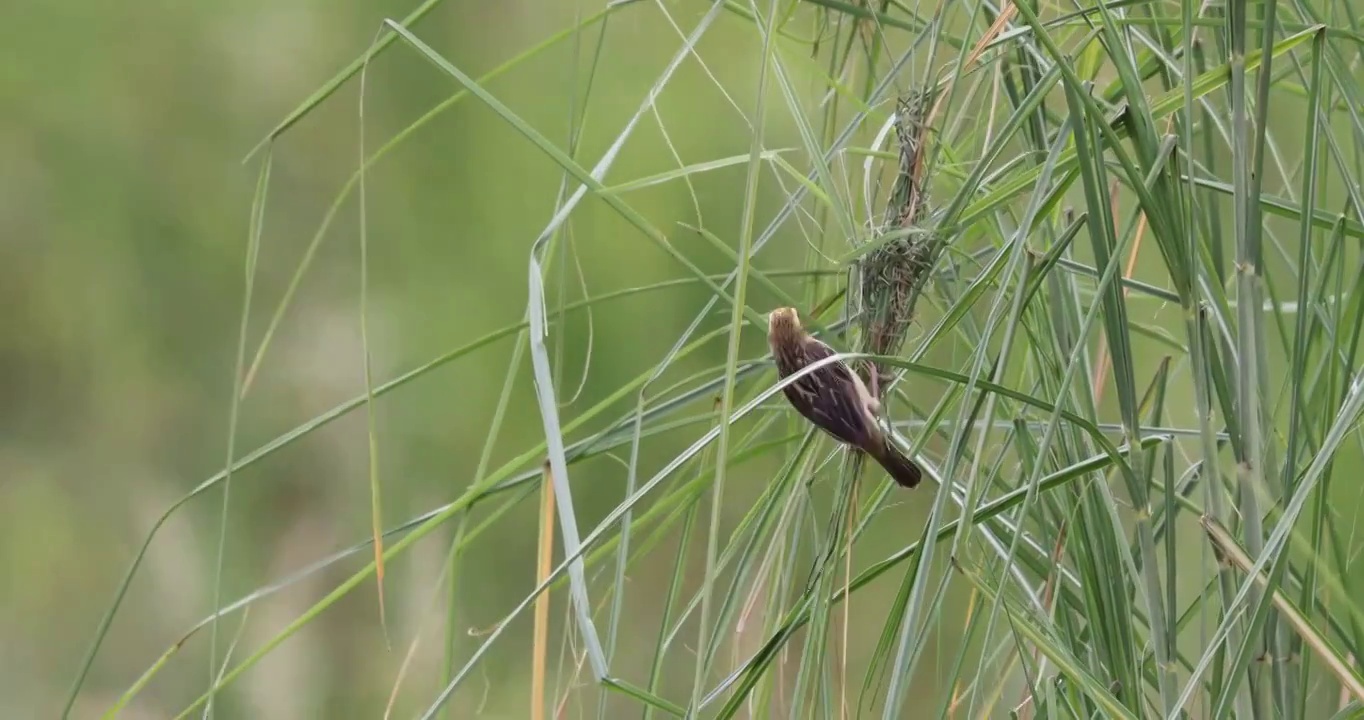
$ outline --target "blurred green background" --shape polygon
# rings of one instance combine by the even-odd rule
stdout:
[[[384,18],[404,16],[411,2],[287,2],[84,4],[20,3],[6,14],[0,128],[0,300],[5,308],[0,346],[0,535],[5,577],[0,593],[0,717],[54,717],[120,579],[159,514],[223,466],[255,164],[242,165],[243,156],[286,114],[364,49]],[[464,100],[381,161],[367,177],[374,377],[380,382],[524,316],[528,248],[550,217],[561,174],[549,160],[478,102]],[[391,651],[379,632],[372,582],[288,642],[220,698],[223,717],[377,717],[411,637],[428,636],[398,709],[410,714],[430,699],[444,631],[441,611],[426,616],[449,534],[420,544],[388,570]],[[356,412],[234,477],[222,597],[229,601],[368,536],[370,510],[364,415]],[[328,232],[241,406],[238,456],[363,391],[359,315],[358,206],[352,193]],[[389,526],[454,498],[471,481],[512,349],[506,339],[381,400],[378,421],[385,521]],[[220,496],[215,490],[173,514],[137,575],[76,707],[76,718],[102,713],[166,648],[211,611]],[[248,342],[249,360],[324,214],[358,163],[357,82],[351,81],[276,144]],[[565,417],[591,405],[660,358],[710,295],[695,284],[600,306],[592,315],[590,372]],[[590,167],[618,133],[682,40],[659,12],[620,13],[606,34],[579,158]],[[421,37],[476,77],[575,22],[574,3],[443,3],[416,28]],[[686,275],[599,200],[587,199],[575,215],[569,299]],[[460,588],[467,631],[490,627],[532,587],[535,547],[534,501],[491,529],[467,570],[485,582]],[[697,64],[687,63],[658,102],[675,149],[687,163],[748,152],[750,132]],[[366,144],[371,151],[458,88],[407,48],[395,47],[370,66]],[[571,43],[561,43],[488,86],[555,143],[566,146],[572,94],[586,85]],[[131,705],[124,718],[169,718],[206,688],[206,637],[202,632]],[[363,552],[252,609],[241,647],[258,646],[367,560]],[[629,196],[689,257],[713,273],[733,266],[675,222],[697,223],[686,187],[674,182]],[[701,44],[718,78],[751,113],[755,65],[752,26],[724,17]],[[518,649],[486,666],[506,675],[478,677],[455,697],[458,708],[485,705],[489,717],[523,714],[526,665]],[[732,242],[739,226],[743,165],[696,179],[706,225]],[[494,459],[494,467],[544,437],[525,364]],[[591,524],[619,500],[625,471],[614,461],[593,461],[576,472],[580,510]],[[674,168],[654,121],[647,118],[607,180],[618,182]],[[566,325],[562,397],[569,398],[583,372],[589,325],[580,313]],[[647,571],[634,580],[629,610],[652,645],[651,590]],[[806,249],[794,235],[764,251],[764,268],[798,267]],[[672,380],[724,362],[722,340],[676,365]],[[765,460],[735,471],[736,498],[749,495],[777,463]],[[691,439],[646,445],[643,468],[656,468]],[[671,9],[688,29],[708,6],[684,3]],[[781,112],[768,142],[795,140]],[[764,223],[782,193],[764,181]],[[530,628],[521,622],[504,645],[525,648]],[[239,625],[231,618],[220,628],[220,653]],[[759,287],[749,298],[756,308],[771,304]]]

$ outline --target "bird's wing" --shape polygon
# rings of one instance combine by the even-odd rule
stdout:
[[[843,442],[859,446],[866,444],[869,431],[868,421],[856,388],[856,379],[849,367],[840,360],[826,364],[793,383],[805,401],[804,414],[822,428]],[[835,354],[829,346],[810,336],[803,342],[804,366],[818,362]]]

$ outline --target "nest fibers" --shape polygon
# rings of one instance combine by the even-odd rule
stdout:
[[[860,259],[854,271],[858,292],[849,294],[861,307],[854,308],[860,323],[863,351],[879,355],[897,355],[902,346],[913,318],[914,307],[927,280],[937,244],[933,233],[915,226],[927,214],[921,151],[926,134],[925,117],[935,97],[933,88],[905,96],[898,102],[895,123],[900,162],[881,225],[868,243],[876,245]],[[875,394],[883,396],[892,374],[868,362],[861,365]]]

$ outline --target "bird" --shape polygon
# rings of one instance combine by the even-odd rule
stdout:
[[[825,364],[785,386],[783,392],[790,403],[803,417],[840,442],[864,452],[878,462],[899,485],[908,488],[916,487],[922,479],[922,469],[897,447],[879,425],[880,403],[868,390],[862,379],[840,359]],[[794,307],[780,307],[770,312],[768,318],[768,340],[779,376],[784,379],[821,360],[836,355],[834,350],[805,331]]]

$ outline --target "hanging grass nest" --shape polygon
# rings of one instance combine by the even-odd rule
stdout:
[[[853,309],[859,319],[863,351],[879,355],[897,355],[902,346],[913,318],[914,307],[927,280],[939,244],[931,230],[917,227],[927,210],[923,159],[920,153],[928,130],[925,121],[935,96],[933,88],[904,96],[898,103],[895,129],[899,147],[899,166],[881,225],[868,242],[875,246],[860,259],[854,271],[858,291],[848,297],[860,306]],[[861,369],[878,395],[883,395],[892,374],[865,362]]]

